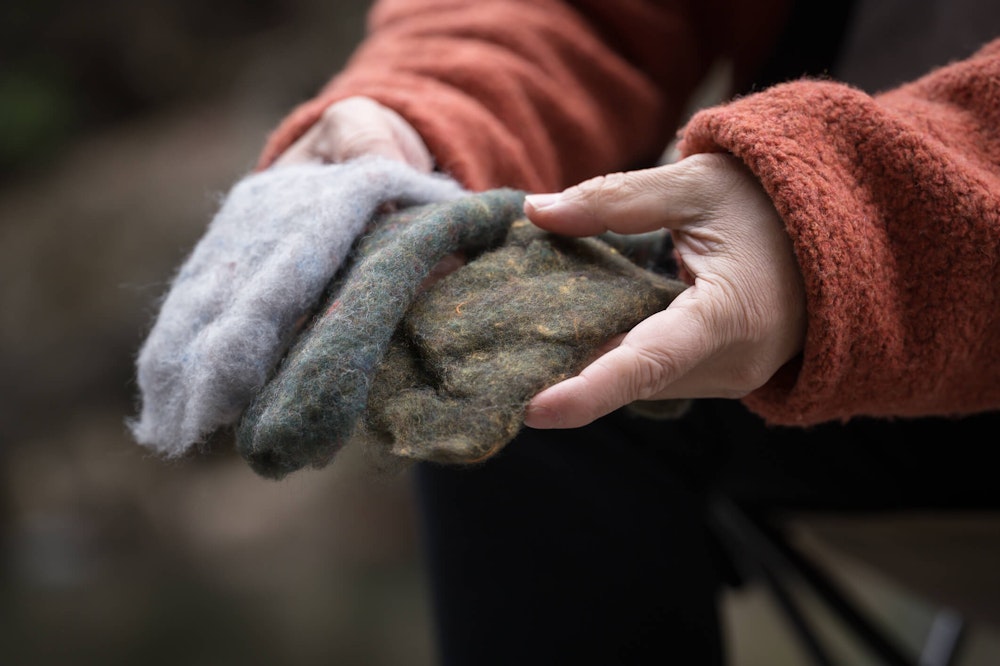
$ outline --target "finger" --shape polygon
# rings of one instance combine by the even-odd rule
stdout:
[[[317,131],[308,133],[275,160],[274,165],[279,166],[308,163],[321,164],[341,163],[356,158],[368,155],[379,156],[410,164],[410,155],[392,140],[376,133],[363,131],[345,135],[338,131],[334,131],[329,128],[313,128]],[[418,168],[426,172],[425,163],[416,159]]]
[[[318,122],[311,127],[274,162],[276,166],[304,163],[339,163],[366,156],[379,156],[405,163],[424,173],[432,172],[434,161],[422,139],[413,127],[396,112],[367,98],[347,98],[328,107]]]
[[[434,160],[422,138],[413,126],[395,110],[366,97],[354,97],[343,100],[327,110],[332,126],[339,127],[344,155],[341,159],[348,159],[369,154],[377,154],[404,162],[424,173],[428,173],[434,170]]]
[[[343,131],[335,141],[323,142],[330,145],[319,145],[316,150],[333,162],[343,162],[363,156],[380,156],[402,162],[409,163],[407,154],[393,136],[377,130],[386,130],[390,128],[365,128],[358,129],[350,133]]]
[[[643,233],[673,226],[705,214],[728,188],[725,182],[733,158],[722,155],[703,154],[693,156],[674,164],[643,170],[610,174],[594,178],[555,194],[534,194],[526,197],[524,209],[526,215],[535,224],[552,232],[578,236],[595,235],[608,231],[628,234]]]
[[[578,375],[550,387],[533,398],[526,410],[524,422],[529,427],[541,429],[554,428],[574,428],[584,426],[634,400],[643,392],[638,389],[635,379],[639,374],[651,376],[659,370],[649,367],[649,361],[637,355],[631,347],[622,345],[608,352],[589,365]]]
[[[286,166],[294,164],[313,163],[323,163],[322,158],[315,154],[313,147],[319,136],[321,130],[319,126],[314,125],[304,134],[274,160],[273,166]]]
[[[546,389],[532,399],[525,413],[525,425],[535,428],[571,428],[583,426],[635,400],[662,397],[663,392],[699,362],[711,354],[712,345],[703,327],[694,323],[700,318],[668,309],[642,322],[626,335],[621,344],[597,359],[576,376]]]

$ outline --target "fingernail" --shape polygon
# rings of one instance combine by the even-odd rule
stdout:
[[[539,429],[557,428],[561,420],[557,413],[547,408],[535,406],[529,404],[525,412],[524,423],[527,427]]]
[[[561,195],[558,193],[548,193],[546,194],[532,194],[525,197],[526,204],[532,207],[533,209],[538,210],[555,205],[559,200]]]

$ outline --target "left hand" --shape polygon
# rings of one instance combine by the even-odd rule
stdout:
[[[303,163],[339,163],[367,155],[378,155],[406,163],[422,172],[429,173],[434,169],[434,161],[422,139],[411,125],[395,111],[369,98],[357,96],[341,100],[328,106],[316,123],[311,127],[275,161],[274,166]]]
[[[540,392],[528,405],[524,424],[536,428],[569,428],[582,426],[635,400],[713,397],[740,398],[763,385],[779,368],[803,350],[805,336],[806,308],[803,280],[783,222],[755,176],[735,158],[720,154],[701,154],[662,167],[598,177],[554,195],[528,196],[524,213],[535,224],[556,233],[586,237],[604,232],[641,233],[666,228],[671,232],[678,256],[693,283],[668,308],[639,323],[578,375]]]

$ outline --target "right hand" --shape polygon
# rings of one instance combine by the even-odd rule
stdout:
[[[781,367],[804,349],[807,315],[804,280],[783,221],[757,178],[737,158],[722,154],[698,154],[667,166],[597,177],[555,195],[531,195],[526,200],[525,211],[531,221],[550,232],[578,236],[596,235],[605,232],[640,233],[669,228],[676,252],[692,284],[664,310],[639,323],[622,338],[611,341],[611,348],[577,375],[539,393],[528,405],[525,424],[535,428],[576,428],[633,401],[707,397],[740,398],[766,383]]]
[[[355,96],[331,104],[312,127],[275,160],[274,167],[302,163],[338,163],[366,155],[378,155],[404,162],[422,172],[429,173],[434,169],[434,161],[424,142],[414,128],[396,112],[367,97]]]

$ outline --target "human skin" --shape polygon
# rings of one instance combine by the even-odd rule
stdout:
[[[782,220],[757,180],[739,161],[725,154],[699,154],[665,166],[597,177],[559,193],[527,196],[525,211],[532,223],[556,233],[583,237],[609,231],[630,234],[669,229],[689,287],[665,310],[650,317],[610,344],[607,351],[575,376],[543,391],[529,403],[524,424],[537,428],[569,428],[582,426],[635,400],[714,397],[741,398],[766,383],[780,367],[801,352],[805,340],[806,308],[803,280]]]
[[[366,155],[377,155],[401,161],[424,173],[430,173],[434,167],[433,158],[417,132],[396,112],[369,98],[351,97],[331,105],[324,112],[319,121],[274,161],[274,167],[305,163],[338,163]],[[427,288],[437,280],[460,267],[465,262],[460,255],[449,255],[441,260],[431,271],[421,288]]]
[[[582,426],[635,400],[711,397],[740,398],[764,384],[778,369],[802,350],[806,324],[804,286],[791,244],[779,215],[753,175],[737,159],[721,154],[701,154],[663,167],[598,176],[557,194],[530,195],[524,213],[538,226],[563,235],[588,236],[610,231],[627,234],[669,229],[679,258],[692,285],[664,311],[649,318],[624,335],[609,341],[605,351],[578,375],[543,391],[529,403],[524,424],[536,428],[570,428]],[[372,100],[352,97],[329,106],[321,120],[275,161],[275,166],[310,161],[338,162],[365,154],[378,154],[403,161],[428,172],[433,163],[419,135],[396,113]],[[437,277],[457,268],[462,260],[453,257],[433,271]]]
[[[787,0],[747,3],[718,0],[631,0],[617,4],[590,0],[499,0],[483,3],[448,0],[379,0],[372,5],[366,36],[345,67],[285,116],[268,137],[256,164],[262,170],[308,132],[334,103],[353,96],[366,96],[396,111],[419,133],[440,170],[473,191],[510,186],[532,193],[557,192],[599,175],[657,165],[669,144],[680,157],[711,153],[731,154],[753,172],[777,210],[794,247],[808,302],[807,334],[802,352],[738,401],[768,424],[801,427],[862,417],[895,418],[971,415],[1000,406],[1000,320],[998,316],[1000,173],[997,168],[1000,116],[996,83],[1000,70],[1000,37],[984,43],[965,58],[948,62],[896,87],[870,93],[811,68],[772,73],[767,65],[781,50],[781,34],[812,39],[813,27],[786,33],[794,23]],[[713,66],[731,62],[731,86],[719,93],[725,101],[688,113],[699,83],[714,78]],[[835,29],[817,17],[816,38]]]
[[[299,163],[338,163],[365,155],[377,155],[401,161],[427,174],[434,169],[434,161],[424,142],[410,124],[393,110],[369,98],[361,97],[350,97],[327,107],[318,122],[274,161],[276,166]]]

